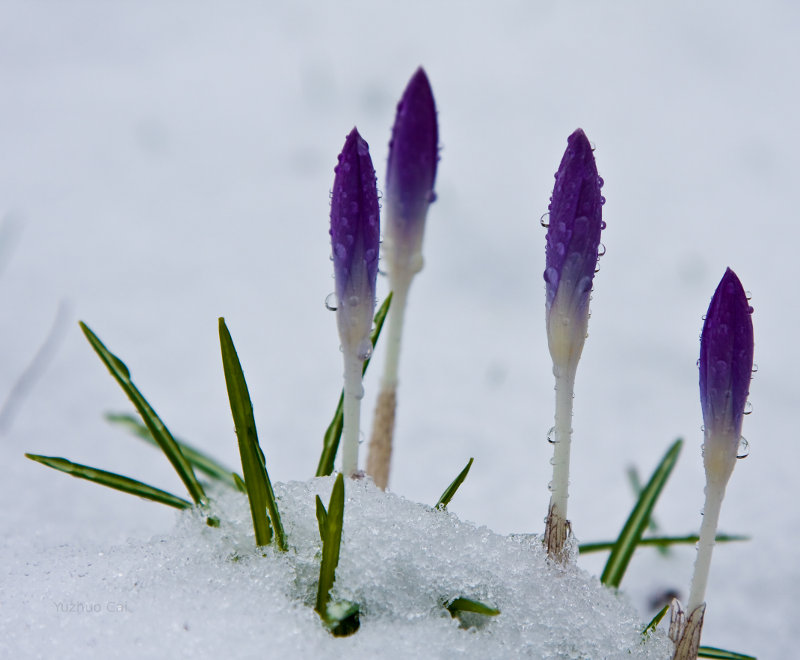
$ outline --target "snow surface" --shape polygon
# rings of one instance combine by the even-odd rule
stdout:
[[[44,609],[33,626],[11,631],[0,643],[4,656],[61,656],[64,639],[48,634],[68,622],[69,635],[82,640],[81,655],[87,648],[102,657],[165,657],[164,648],[173,649],[169,657],[433,658],[462,657],[598,658],[618,656],[664,659],[670,657],[671,644],[662,632],[642,643],[642,624],[634,607],[581,570],[556,568],[546,560],[540,536],[501,536],[485,528],[460,522],[455,515],[384,493],[370,483],[347,481],[343,545],[333,596],[361,604],[361,629],[350,638],[334,638],[325,630],[313,608],[319,574],[320,542],[313,506],[316,493],[327,503],[334,477],[277,486],[279,502],[291,547],[285,555],[268,548],[264,557],[256,550],[246,498],[236,493],[220,497],[222,527],[210,530],[199,515],[184,513],[176,529],[164,537],[92,551],[85,547],[64,549],[60,561],[48,571],[56,586],[29,580],[32,563],[13,569],[6,587],[17,594],[18,606]],[[496,605],[502,613],[495,618],[473,616],[473,627],[461,628],[441,603],[461,595]]]
[[[547,505],[553,396],[543,317],[544,232],[539,225],[567,136],[580,125],[593,142],[604,185],[607,252],[596,280],[589,337],[577,376],[569,517],[580,541],[614,538],[633,501],[623,470],[631,463],[647,476],[675,436],[687,439],[682,456],[655,514],[663,532],[680,534],[698,530],[703,487],[696,363],[702,315],[726,266],[732,266],[753,296],[757,373],[750,393],[754,411],[744,422],[752,453],[735,470],[722,511],[722,530],[753,535],[752,542],[717,547],[712,564],[703,642],[765,657],[792,657],[800,641],[795,604],[800,591],[799,447],[790,432],[798,404],[799,312],[792,285],[800,279],[796,193],[800,140],[796,124],[799,6],[775,0],[751,5],[617,2],[395,3],[184,3],[16,2],[3,2],[0,49],[4,101],[0,108],[0,215],[20,229],[0,279],[3,310],[0,386],[7,393],[41,344],[62,300],[128,363],[136,381],[174,432],[236,466],[236,449],[219,358],[215,317],[225,315],[244,366],[271,475],[277,482],[306,481],[316,466],[322,434],[335,405],[342,372],[333,317],[322,303],[332,289],[326,214],[336,155],[354,123],[370,144],[381,184],[394,105],[415,66],[425,65],[438,103],[443,152],[425,243],[426,266],[411,291],[401,365],[396,455],[390,487],[411,501],[432,502],[472,455],[476,464],[451,507],[455,514],[501,533],[541,533]],[[49,658],[56,643],[62,655],[103,657],[87,631],[103,634],[95,619],[54,614],[52,601],[111,601],[116,587],[82,588],[81,563],[101,552],[139,562],[177,537],[172,511],[49,471],[22,458],[23,451],[59,455],[133,476],[180,494],[181,485],[162,456],[101,420],[104,411],[131,409],[72,322],[57,354],[1,439],[0,563],[9,574],[2,579],[0,637],[15,641],[11,655]],[[683,547],[665,558],[650,550],[637,553],[622,586],[647,620],[649,598],[660,589],[688,590],[694,550]],[[101,620],[136,635],[134,614]],[[367,417],[374,404],[377,370],[365,381]],[[586,556],[579,565],[598,575],[605,557]]]

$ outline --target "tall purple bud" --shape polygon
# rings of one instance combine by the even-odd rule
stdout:
[[[600,235],[603,228],[602,209],[604,199],[601,195],[602,180],[598,174],[590,143],[582,130],[578,129],[568,137],[568,145],[555,177],[555,184],[549,207],[549,223],[546,238],[546,323],[549,349],[552,357],[556,391],[555,420],[551,440],[554,444],[552,491],[545,532],[545,543],[550,558],[564,562],[568,561],[567,544],[570,533],[567,511],[574,383],[577,367],[588,330],[589,300],[599,253]]]
[[[546,239],[546,268],[544,275],[546,286],[546,318],[549,347],[555,366],[565,369],[575,369],[583,348],[588,325],[590,295],[597,262],[601,231],[605,226],[602,220],[602,207],[604,200],[601,194],[602,180],[599,176],[589,140],[580,128],[568,137],[568,146],[555,177],[555,184],[549,208],[549,223]]]
[[[422,268],[421,251],[426,217],[429,205],[435,200],[434,186],[438,159],[438,132],[435,103],[428,79],[423,69],[419,68],[411,78],[398,105],[389,148],[384,205],[386,241],[384,253],[388,263],[390,277],[411,276]]]
[[[736,274],[728,267],[716,289],[707,312],[701,336],[700,357],[698,363],[701,406],[704,420],[703,456],[706,475],[705,502],[695,565],[687,608],[690,615],[697,611],[695,628],[701,627],[706,587],[721,507],[727,485],[735,464],[741,437],[742,423],[748,396],[753,366],[754,339],[750,305],[746,293]],[[688,621],[685,630],[680,631],[682,637],[693,634]],[[675,658],[683,658],[682,652],[676,651]],[[682,644],[678,643],[675,649],[682,649]]]
[[[735,273],[728,267],[711,300],[701,336],[699,367],[700,396],[705,430],[705,456],[707,471],[709,461],[715,461],[717,453],[733,466],[741,434],[743,416],[749,392],[752,370],[754,345],[751,307],[741,283]]]
[[[370,356],[372,345],[369,337],[374,311],[379,242],[379,209],[375,174],[367,144],[354,128],[347,137],[336,167],[331,206],[331,222],[330,229],[337,301],[337,321],[344,362],[342,471],[349,476],[358,474],[358,453],[360,418],[360,401],[363,396],[362,373],[364,360]]]
[[[436,175],[438,156],[438,132],[435,103],[428,79],[423,69],[419,68],[411,78],[398,105],[390,142],[384,202],[384,235],[383,253],[393,297],[388,322],[388,337],[386,341],[386,357],[370,443],[367,471],[379,488],[385,488],[388,482],[392,449],[400,348],[407,297],[413,277],[423,266],[422,247],[427,210],[436,197],[433,190]]]
[[[354,128],[347,137],[336,167],[331,204],[330,228],[336,293],[338,299],[337,322],[343,350],[356,352],[362,360],[368,357],[371,347],[369,337],[374,311],[379,242],[379,210],[375,172],[369,153],[368,145]]]

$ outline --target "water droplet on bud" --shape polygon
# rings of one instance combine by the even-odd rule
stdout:
[[[357,357],[361,360],[366,360],[370,358],[372,354],[373,350],[373,345],[368,337],[361,341],[357,349]]]
[[[540,217],[540,225],[545,228],[549,228],[549,212],[544,214]]]
[[[547,439],[548,443],[552,444],[556,444],[558,442],[555,438],[555,425],[548,430],[547,435]]]
[[[326,297],[324,303],[326,308],[330,311],[336,311],[338,307],[339,303],[338,298],[335,292],[332,292]]]
[[[745,437],[741,435],[739,442],[736,459],[742,459],[746,458],[749,454],[749,444]]]
[[[750,415],[753,411],[753,407],[750,401],[748,399],[745,404],[743,412],[744,415]]]

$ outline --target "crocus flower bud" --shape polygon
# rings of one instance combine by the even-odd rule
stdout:
[[[704,423],[704,461],[708,479],[727,481],[733,469],[741,436],[742,422],[752,374],[754,343],[751,307],[741,283],[735,273],[728,267],[712,298],[702,330],[699,366],[700,397]]]
[[[546,268],[544,275],[546,286],[546,318],[549,348],[555,366],[574,370],[580,357],[588,328],[589,298],[597,262],[601,230],[605,227],[601,217],[604,199],[601,195],[602,180],[598,174],[590,143],[582,130],[578,128],[568,139],[568,145],[558,170],[549,210],[549,223],[546,239]]]
[[[347,137],[336,167],[331,204],[331,219],[330,230],[337,300],[337,323],[344,352],[355,352],[361,360],[369,356],[371,345],[369,337],[374,311],[379,242],[379,209],[375,173],[369,153],[368,145],[354,128]]]
[[[428,206],[436,198],[433,190],[438,160],[438,133],[435,102],[428,79],[423,69],[419,68],[411,78],[398,105],[390,142],[384,203],[385,213],[385,233],[384,254],[387,259],[390,277],[408,278],[421,269],[422,265],[421,249]]]

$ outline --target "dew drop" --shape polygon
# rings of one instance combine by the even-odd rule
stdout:
[[[549,492],[554,492],[554,486],[552,481],[550,481],[547,486]]]
[[[324,302],[326,308],[330,311],[336,311],[339,305],[338,298],[335,292],[331,292],[333,293],[328,294]]]
[[[351,295],[347,300],[347,304],[351,307],[355,307],[359,305],[360,303],[360,298],[355,295]]]
[[[361,341],[357,349],[357,357],[361,360],[366,360],[370,358],[373,351],[373,347],[372,343],[368,337]],[[363,390],[362,395],[363,397]]]
[[[752,294],[748,289],[745,293],[746,298],[748,301],[752,299]]]
[[[549,212],[547,212],[540,217],[540,225],[545,228],[549,228]]]
[[[606,251],[606,246],[602,243],[601,242],[598,246],[598,258],[600,258],[605,255]]]
[[[594,272],[596,274],[600,272],[600,267],[599,262],[598,262],[595,267]]]
[[[554,285],[558,284],[558,274],[557,270],[553,267],[548,267],[544,273],[544,280],[548,283]]]
[[[744,415],[749,415],[753,412],[753,408],[752,404],[748,399],[745,404],[743,412]]]
[[[605,230],[607,225],[608,224],[604,221],[601,221],[600,226],[601,230]]]
[[[752,374],[754,374],[758,372],[758,365],[755,363],[753,363],[752,370]]]
[[[739,442],[736,459],[742,459],[746,458],[749,454],[749,444],[745,437],[741,435]]]
[[[603,187],[604,183],[604,179],[600,176],[598,176],[597,179],[597,183],[598,187]]]
[[[434,203],[437,199],[437,195],[435,191],[431,191],[428,196],[428,203],[430,204]]]
[[[548,443],[552,444],[556,444],[558,442],[555,438],[555,425],[548,430],[547,435],[547,439]]]
[[[600,196],[600,204],[601,206],[605,204],[606,203],[606,199],[604,196]]]

